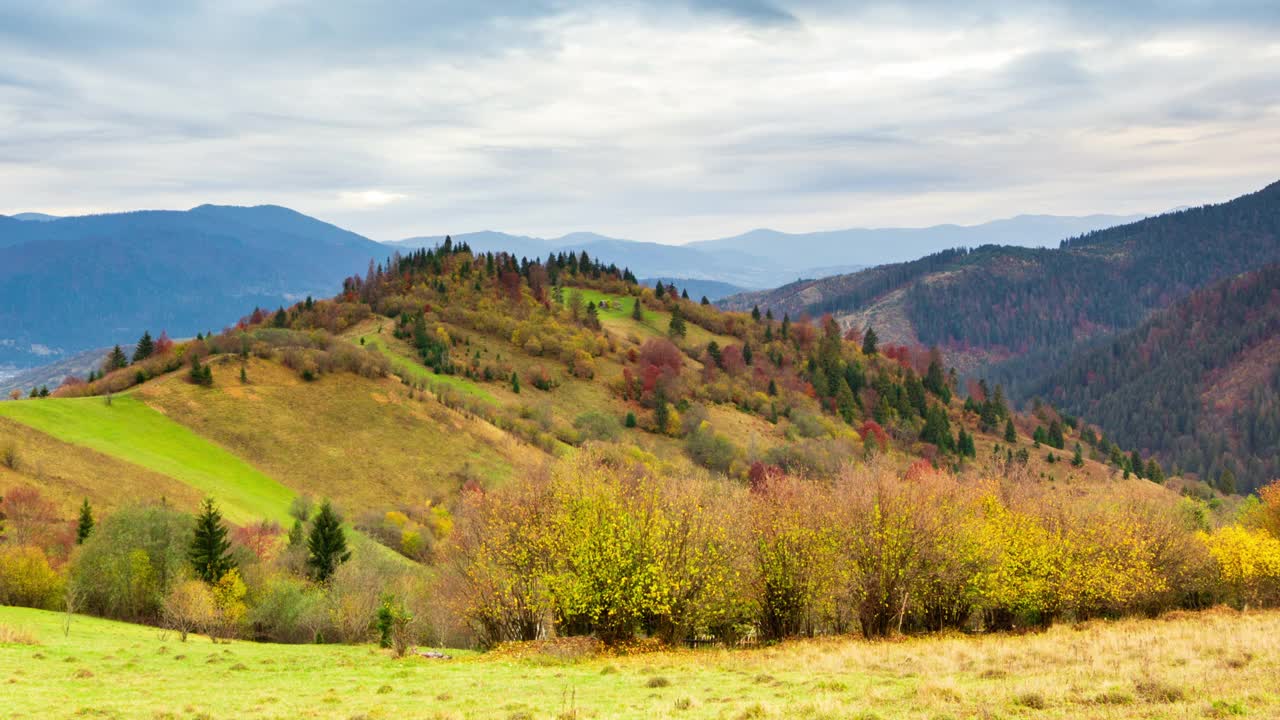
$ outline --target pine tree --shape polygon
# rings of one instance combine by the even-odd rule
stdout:
[[[668,331],[668,335],[673,338],[685,336],[687,331],[685,321],[679,305],[677,304],[672,309]]]
[[[753,364],[753,360],[754,354],[750,343],[744,343],[742,347],[742,357],[745,365],[749,366]]]
[[[273,318],[273,326],[277,328],[285,328],[288,323],[288,317],[285,310],[283,308],[279,308]]]
[[[700,304],[704,306],[708,306],[711,304],[707,296],[703,295],[701,298]]]
[[[967,432],[963,427],[958,432],[957,448],[960,455],[971,458],[976,457],[976,448],[973,436]]]
[[[221,514],[212,498],[206,498],[203,503],[201,512],[197,518],[192,542],[190,547],[189,558],[198,578],[208,583],[215,583],[236,565],[230,554],[231,544],[227,538],[228,531]]]
[[[1146,477],[1153,482],[1161,484],[1165,481],[1165,475],[1160,465],[1154,456],[1148,459],[1146,466]]]
[[[305,535],[305,530],[303,520],[295,518],[295,521],[288,534],[288,547],[292,548],[301,546],[304,541]]]
[[[41,385],[39,389],[39,398],[46,398],[50,396],[50,392],[47,385]]]
[[[1144,476],[1145,466],[1138,451],[1134,450],[1131,454],[1129,460],[1130,467],[1134,475],[1140,478]]]
[[[780,330],[780,337],[785,340],[789,337],[791,321],[790,322],[789,313],[784,313],[784,317],[781,323]]]
[[[662,282],[658,281],[654,289],[655,297],[659,299],[663,299],[665,292],[665,288]]]
[[[128,366],[128,360],[120,346],[116,345],[108,355],[104,363],[104,372],[108,373]]]
[[[877,353],[878,345],[878,337],[872,328],[868,327],[864,335],[862,349],[863,354],[868,355],[873,355]]]
[[[91,534],[95,524],[91,506],[87,498],[85,498],[80,509],[77,530],[76,544],[79,545],[83,544]]]
[[[1074,448],[1074,454],[1071,463],[1074,466],[1078,468],[1084,466],[1084,461],[1081,444],[1077,442]]]
[[[687,291],[687,287],[682,291],[681,296],[681,298],[685,300],[689,300],[690,299]]]
[[[321,504],[312,526],[308,540],[308,552],[307,565],[313,578],[319,582],[325,582],[333,575],[339,565],[349,560],[352,555],[347,545],[341,519],[333,509],[330,502],[326,499]]]
[[[1017,437],[1016,430],[1012,418],[1007,419],[1004,431],[1004,439],[1006,443],[1015,444],[1017,441]]]
[[[923,381],[924,388],[941,399],[945,405],[950,403],[951,393],[940,360],[936,355],[931,360],[925,377]]]
[[[518,375],[516,372],[513,372],[511,376],[511,388],[514,394],[519,394],[521,390]]]
[[[596,304],[593,302],[587,303],[587,317],[584,323],[590,328],[595,329],[599,329],[601,325],[599,319],[598,309]]]
[[[134,353],[131,360],[136,363],[149,358],[154,352],[155,347],[154,342],[148,331],[145,332],[136,345]]]
[[[1065,448],[1065,440],[1061,423],[1055,419],[1050,424],[1047,435],[1047,444],[1057,449],[1061,450]]]
[[[1228,468],[1224,468],[1220,474],[1217,483],[1217,489],[1225,495],[1233,494],[1237,491],[1236,484],[1236,477],[1232,470]]]
[[[761,319],[761,313],[759,309],[758,305],[754,305],[751,314],[752,318],[755,322],[759,322]]]
[[[240,370],[240,382],[243,384],[247,384],[248,382],[247,374],[245,365],[242,364]]]
[[[635,321],[643,321],[643,309],[640,297],[636,297],[633,306],[631,316]]]

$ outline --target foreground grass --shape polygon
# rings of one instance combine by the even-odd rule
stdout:
[[[135,394],[114,396],[109,404],[101,397],[29,400],[0,403],[0,414],[69,444],[81,446],[175,479],[204,494],[218,497],[224,513],[231,522],[245,522],[262,518],[285,521],[293,492],[230,452],[147,405]],[[144,499],[156,499],[164,492],[162,486],[145,495]]]
[[[685,651],[574,661],[536,654],[525,659],[465,654],[453,660],[394,659],[367,646],[284,646],[246,643],[214,644],[199,638],[183,644],[157,630],[76,616],[64,638],[61,614],[0,607],[0,625],[37,644],[5,644],[0,633],[0,710],[6,717],[425,718],[911,718],[1127,718],[1280,717],[1280,613],[1216,613],[1058,627],[1038,636],[925,638],[875,644],[841,639],[793,643],[751,651]]]

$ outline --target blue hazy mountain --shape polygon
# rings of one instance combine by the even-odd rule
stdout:
[[[309,294],[328,297],[336,293],[343,277],[363,272],[370,259],[387,257],[387,246],[318,220],[278,206],[234,207],[205,205],[186,211],[147,211],[64,218],[39,223],[0,217],[0,365],[29,366],[51,362],[83,349],[133,341],[145,330],[180,336],[221,329],[258,306],[273,308]]]

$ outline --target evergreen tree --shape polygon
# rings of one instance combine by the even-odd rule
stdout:
[[[1144,476],[1145,466],[1138,451],[1134,450],[1131,454],[1129,460],[1130,467],[1134,475],[1140,478]]]
[[[1065,448],[1065,440],[1061,423],[1056,419],[1051,422],[1047,435],[1047,444],[1057,449],[1061,450]]]
[[[1047,442],[1047,435],[1043,426],[1037,425],[1033,433],[1033,441],[1036,447]]]
[[[305,531],[303,520],[295,518],[295,521],[288,534],[288,547],[292,548],[301,546],[304,541]]]
[[[635,321],[643,321],[643,311],[641,299],[640,297],[636,297],[633,306],[631,316]]]
[[[661,299],[664,297],[665,292],[665,288],[662,282],[658,281],[656,284],[654,291],[656,298]]]
[[[944,410],[939,405],[930,405],[925,416],[926,422],[920,436],[921,440],[937,445],[940,450],[947,451],[954,450],[954,440],[950,433],[949,421]]]
[[[1017,437],[1016,430],[1012,418],[1007,419],[1004,431],[1004,438],[1005,442],[1013,444],[1017,442]]]
[[[634,412],[628,411],[625,417],[624,426],[628,428],[635,428],[637,425],[637,420],[636,416]]]
[[[599,330],[601,326],[597,304],[591,301],[587,305],[585,325],[590,328]]]
[[[655,402],[655,418],[656,432],[660,434],[665,434],[670,418],[670,412],[666,397],[664,392],[660,391],[656,393]]]
[[[842,418],[849,424],[853,423],[857,406],[856,399],[848,384],[843,377],[839,377],[835,397],[837,409]]]
[[[333,509],[330,502],[326,499],[321,504],[312,526],[308,540],[308,553],[307,564],[311,575],[317,582],[325,582],[331,577],[339,565],[349,560],[352,554],[348,549],[341,519]]]
[[[46,398],[50,396],[50,392],[47,385],[41,385],[39,389],[39,398]]]
[[[964,428],[960,428],[958,435],[957,444],[957,449],[960,455],[971,458],[976,457],[976,448],[973,436],[967,432]]]
[[[940,360],[936,355],[931,360],[925,377],[923,383],[924,387],[930,392],[941,399],[945,405],[950,403],[951,393]]]
[[[213,382],[211,367],[206,364],[201,364],[198,355],[192,355],[192,362],[189,377],[190,381],[194,384],[204,386],[212,386]]]
[[[687,288],[685,288],[682,292],[681,294],[681,298],[685,300],[689,300],[689,294],[688,296]]]
[[[91,506],[87,498],[85,498],[80,509],[77,527],[76,545],[80,545],[84,543],[92,533],[95,523]]]
[[[673,338],[685,336],[687,331],[685,321],[679,305],[675,305],[672,309],[668,331],[668,335]]]
[[[512,390],[515,394],[519,394],[521,390],[520,386],[520,382],[517,373],[513,371],[511,378],[511,386]]]
[[[745,364],[749,366],[753,364],[753,360],[754,354],[750,343],[744,343],[742,347],[742,357]]]
[[[789,313],[784,313],[784,317],[781,324],[780,333],[781,338],[785,340],[789,338],[789,334],[791,322],[789,317]]]
[[[212,498],[205,498],[201,511],[197,518],[192,541],[189,552],[189,559],[198,578],[208,583],[215,583],[236,566],[230,555],[231,544],[227,538],[228,531],[221,514]]]
[[[778,388],[775,379],[771,378],[767,390],[767,395],[771,397],[777,396],[778,392]]]
[[[873,355],[877,353],[878,343],[878,337],[873,328],[868,327],[864,335],[862,346],[862,352],[866,355]]]
[[[120,346],[116,345],[108,355],[104,363],[103,369],[106,374],[128,366],[128,360]]]
[[[132,357],[132,362],[136,363],[148,358],[154,353],[155,347],[154,342],[148,331],[144,331],[143,336],[139,339]]]
[[[758,305],[754,305],[752,311],[751,316],[755,322],[759,322],[761,319],[761,313],[759,309]]]
[[[1148,459],[1146,466],[1146,477],[1153,482],[1163,484],[1165,479],[1165,475],[1160,465],[1154,456]]]
[[[1074,447],[1074,452],[1071,464],[1078,468],[1084,466],[1084,461],[1081,444],[1077,442]]]
[[[288,323],[288,317],[286,312],[283,308],[279,308],[273,318],[273,326],[277,328],[285,328]]]
[[[1236,482],[1236,477],[1232,470],[1228,468],[1224,468],[1219,475],[1217,483],[1217,489],[1225,495],[1233,494],[1237,491]]]
[[[701,298],[700,304],[704,306],[708,306],[711,304],[707,296],[703,295]]]
[[[240,370],[240,382],[243,384],[247,384],[248,382],[247,374],[245,365],[242,364]]]

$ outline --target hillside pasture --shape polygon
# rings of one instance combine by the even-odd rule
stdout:
[[[679,650],[619,656],[584,654],[582,642],[508,647],[484,655],[451,651],[454,659],[395,658],[370,646],[278,645],[237,642],[214,644],[196,635],[185,643],[158,629],[75,616],[64,636],[62,614],[15,608],[0,609],[0,677],[6,718],[122,717],[276,718],[281,717],[493,719],[614,718],[837,718],[936,720],[942,718],[1131,718],[1276,717],[1280,712],[1280,612],[1175,614],[1164,619],[1085,623],[1026,636],[930,637],[876,643],[839,638],[792,642],[756,649]]]

